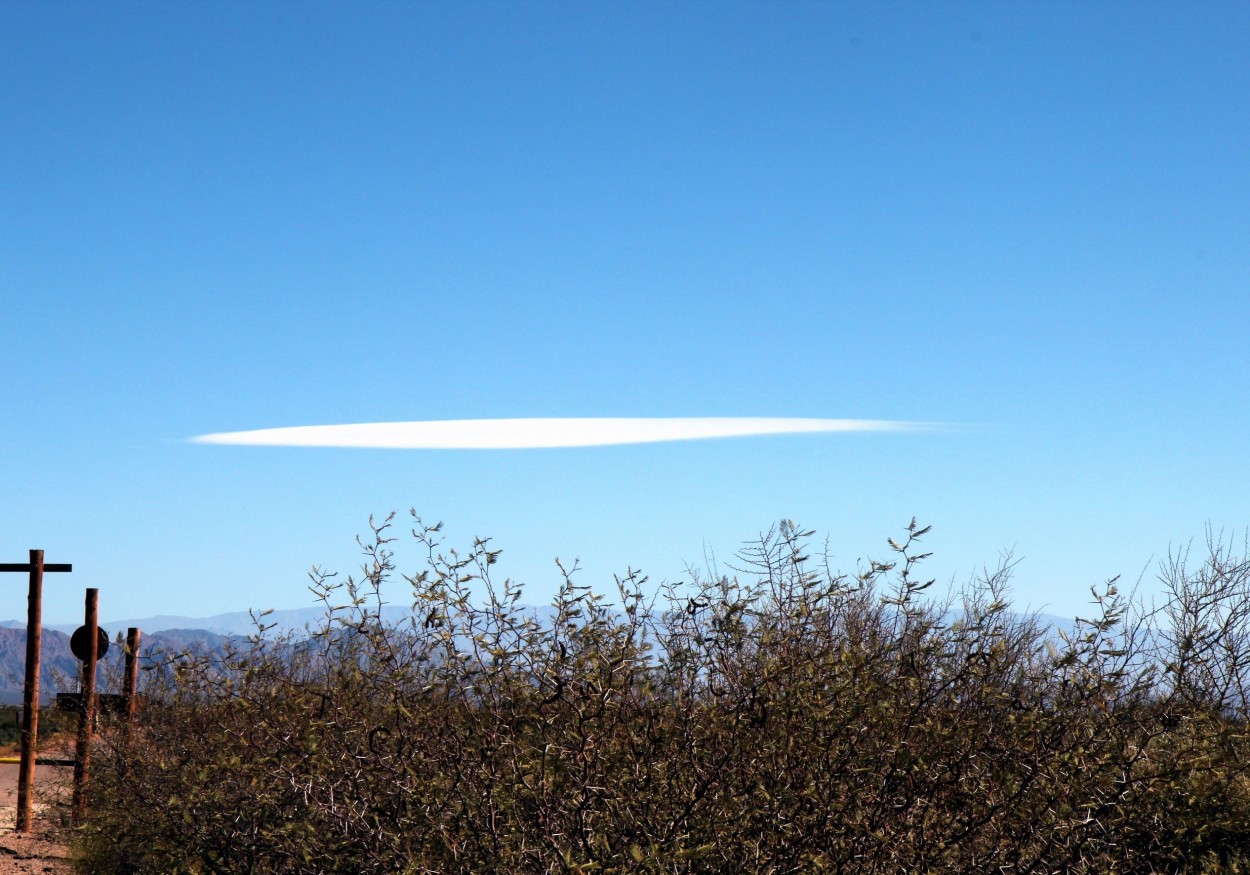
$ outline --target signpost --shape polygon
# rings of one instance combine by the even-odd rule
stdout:
[[[18,788],[18,803],[15,831],[21,833],[27,832],[31,829],[33,806],[33,789],[38,732],[39,686],[40,675],[42,578],[45,572],[72,572],[72,564],[45,564],[43,550],[29,550],[29,563],[0,563],[0,572],[28,572],[29,578],[27,636],[22,726],[20,741],[21,747]]]
[[[98,588],[87,588],[85,596],[85,624],[75,631],[71,639],[71,651],[82,662],[81,705],[78,730],[72,803],[72,817],[75,824],[81,823],[85,809],[90,766],[90,749],[96,711],[95,689],[98,658],[104,655],[108,648],[108,635],[98,625]]]
[[[141,630],[136,627],[128,627],[125,660],[125,695],[127,719],[127,740],[129,741],[137,708],[137,686],[139,665],[138,660],[138,654],[141,637]]]

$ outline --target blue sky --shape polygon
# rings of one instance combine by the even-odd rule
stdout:
[[[103,617],[305,606],[310,564],[351,572],[368,515],[410,508],[446,522],[452,543],[493,536],[503,572],[527,583],[530,601],[546,601],[556,581],[552,559],[581,557],[583,582],[605,588],[629,566],[675,581],[712,551],[721,560],[782,516],[818,529],[840,567],[873,554],[914,515],[932,526],[930,572],[960,581],[1010,547],[1019,555],[1016,600],[1063,615],[1083,610],[1090,586],[1118,573],[1133,581],[1173,544],[1249,523],[1250,300],[1250,7],[1240,3],[767,3],[4,4],[0,43],[0,432],[0,560],[21,561],[32,546],[77,569],[46,584],[45,620],[68,623],[81,615],[82,587],[100,586]],[[198,445],[194,435],[287,426],[403,420],[637,416],[833,417],[957,423],[931,432],[778,436],[636,446],[516,451],[357,450]],[[24,616],[24,583],[15,576],[4,617]]]

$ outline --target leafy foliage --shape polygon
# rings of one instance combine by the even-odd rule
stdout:
[[[63,733],[76,731],[77,719],[76,713],[54,708],[42,708],[40,715],[39,751],[45,750],[50,743],[55,744]],[[10,746],[17,745],[21,736],[21,720],[22,708],[19,704],[12,706],[0,706],[0,746]]]
[[[743,555],[737,575],[663,587],[657,597],[636,573],[617,580],[614,601],[577,583],[572,569],[547,613],[524,607],[520,586],[490,576],[498,553],[480,539],[467,552],[442,551],[438,529],[414,517],[427,565],[405,580],[412,592],[412,617],[400,626],[380,622],[381,591],[395,576],[390,518],[373,528],[362,576],[342,581],[314,570],[313,589],[326,606],[325,622],[306,636],[271,637],[265,628],[220,655],[186,653],[149,673],[141,725],[106,727],[96,754],[90,819],[76,834],[82,870],[97,873],[618,873],[999,871],[1052,872],[1243,871],[1250,842],[1250,766],[1243,687],[1250,567],[1215,540],[1207,565],[1192,573],[1183,554],[1164,567],[1170,598],[1159,610],[1141,611],[1109,584],[1095,591],[1096,614],[1059,638],[1007,609],[1009,561],[945,600],[929,599],[919,544],[927,530],[912,523],[887,560],[841,575],[810,557],[811,533],[784,522]]]

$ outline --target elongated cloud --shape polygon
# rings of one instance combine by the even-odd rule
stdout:
[[[519,449],[598,446],[805,433],[910,431],[926,428],[926,424],[875,420],[781,418],[531,418],[397,422],[288,427],[203,435],[192,439],[196,443],[242,445],[418,449]]]

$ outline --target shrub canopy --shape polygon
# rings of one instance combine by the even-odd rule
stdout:
[[[1148,612],[1118,594],[1114,581],[1094,591],[1095,615],[1057,633],[1008,610],[1010,561],[940,601],[920,574],[924,529],[912,522],[888,556],[850,573],[835,573],[810,553],[812,533],[783,522],[742,555],[736,574],[652,589],[637,573],[618,579],[611,599],[580,584],[571,568],[549,610],[524,606],[521,586],[491,579],[498,552],[481,539],[463,553],[441,547],[439,529],[414,517],[426,567],[407,577],[413,612],[402,624],[381,622],[382,590],[396,585],[391,518],[372,527],[362,575],[342,581],[314,569],[313,590],[326,606],[324,622],[304,635],[274,635],[264,627],[220,653],[189,652],[161,661],[145,676],[145,705],[138,727],[105,726],[96,752],[89,819],[76,834],[82,871],[153,873],[941,872],[1075,872],[1234,871],[1250,845],[1250,793],[1245,688],[1250,569],[1217,538],[1197,572],[1182,552],[1165,563],[1166,603]]]

